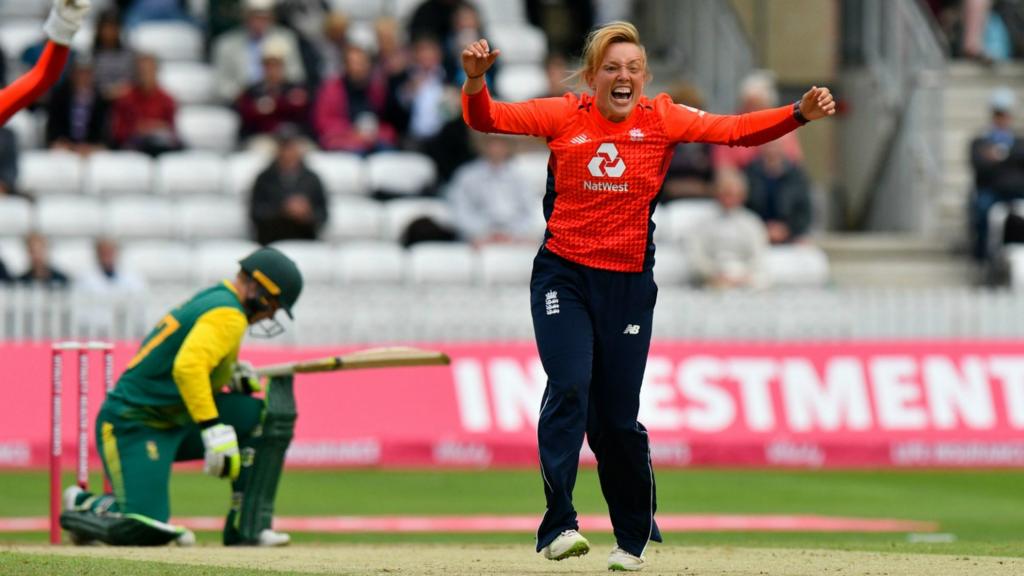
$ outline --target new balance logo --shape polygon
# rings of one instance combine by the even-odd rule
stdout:
[[[560,313],[560,309],[557,291],[553,291],[546,292],[545,299],[545,303],[546,315],[555,315]]]
[[[640,331],[640,325],[628,324],[627,325],[623,333],[625,335],[638,335]]]
[[[585,134],[580,134],[570,139],[570,144],[582,144],[590,142],[590,138]]]
[[[626,168],[625,164],[619,156],[617,149],[613,143],[604,143],[598,149],[596,155],[588,162],[588,169],[591,175],[595,177],[600,177],[605,176],[613,178],[618,178],[622,176]]]

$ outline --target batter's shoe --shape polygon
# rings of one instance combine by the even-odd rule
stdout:
[[[642,570],[645,564],[645,559],[641,556],[635,556],[617,546],[611,552],[608,559],[608,570],[613,571],[638,571]]]
[[[72,485],[65,489],[62,495],[62,509],[65,511],[74,511],[79,508],[78,504],[79,496],[85,493],[83,489],[77,485]],[[82,535],[68,529],[68,532],[72,543],[77,546],[87,546],[99,544],[95,539]]]
[[[548,545],[542,549],[543,556],[550,560],[559,561],[570,557],[586,555],[590,550],[589,541],[576,530],[565,530]]]
[[[195,546],[196,542],[196,538],[194,532],[186,528],[174,541],[175,544],[180,547],[191,547]]]
[[[257,545],[261,547],[276,547],[288,545],[290,542],[290,535],[283,532],[278,532],[271,529],[264,529],[259,533]]]

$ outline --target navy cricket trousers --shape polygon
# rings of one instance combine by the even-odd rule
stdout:
[[[653,517],[656,508],[655,485],[646,429],[637,421],[640,391],[650,343],[653,313],[657,292],[652,272],[628,273],[599,270],[567,261],[542,247],[535,260],[531,281],[531,308],[538,351],[548,379],[539,415],[538,436],[542,475],[547,509],[537,533],[537,552],[552,542],[563,530],[579,528],[572,498],[584,433],[596,458],[602,492],[607,503],[618,545],[633,555],[641,555],[649,540],[662,541]]]

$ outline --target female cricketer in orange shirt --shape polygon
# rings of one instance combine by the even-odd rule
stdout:
[[[641,384],[648,354],[657,288],[651,275],[654,262],[653,225],[651,217],[675,145],[681,141],[751,146],[771,141],[809,121],[834,114],[835,105],[828,89],[813,87],[796,104],[740,115],[716,115],[673,103],[668,95],[643,96],[644,85],[649,78],[645,53],[633,24],[615,21],[590,33],[579,75],[592,93],[509,103],[492,101],[483,77],[501,51],[490,49],[486,40],[475,41],[461,52],[467,79],[463,86],[463,116],[468,125],[479,131],[544,137],[551,151],[544,208],[547,225],[545,239],[535,260],[531,281],[531,308],[539,353],[548,378],[538,425],[539,452],[547,509],[537,534],[537,550],[555,561],[589,552],[589,543],[579,532],[572,497],[584,432],[596,457],[602,491],[607,502],[617,543],[608,560],[610,570],[640,570],[648,541],[662,539],[654,520],[656,502],[647,431],[637,420]]]
[[[72,37],[79,28],[90,5],[89,0],[55,0],[44,26],[44,30],[49,40],[41,56],[34,67],[5,88],[0,91],[0,126],[4,125],[11,116],[35,100],[55,83],[60,76],[67,60]]]

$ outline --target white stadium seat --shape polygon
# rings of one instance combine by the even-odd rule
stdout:
[[[356,20],[373,20],[387,14],[385,7],[385,3],[391,4],[391,0],[328,0],[328,4],[332,10],[345,14],[349,18]]]
[[[84,169],[84,164],[80,156],[71,152],[58,150],[33,150],[21,153],[19,160],[19,187],[27,193],[37,198],[54,195],[76,195],[80,193]]]
[[[657,245],[655,254],[654,277],[657,284],[664,287],[682,287],[688,285],[691,280],[690,269],[685,251],[677,247]]]
[[[380,239],[384,216],[384,210],[382,203],[363,197],[342,197],[332,199],[329,204],[329,211],[328,220],[323,231],[324,239],[331,241],[357,239]]]
[[[279,250],[294,261],[301,272],[305,282],[317,284],[331,284],[334,280],[337,261],[335,252],[331,246],[323,242],[308,240],[290,240],[276,242],[270,245]]]
[[[0,3],[0,19],[32,18],[38,20],[37,26],[41,30],[42,23],[52,5],[51,0],[7,0]]]
[[[489,36],[490,46],[501,50],[501,57],[504,65],[525,64],[542,64],[547,54],[547,39],[543,32],[535,27],[527,24],[502,22],[490,24]]]
[[[200,62],[181,61],[179,62],[172,61],[161,64],[158,74],[159,83],[174,99],[178,106],[185,106],[210,104],[216,102],[215,74],[211,66]]]
[[[11,117],[6,126],[13,131],[17,139],[17,146],[19,151],[24,151],[33,150],[39,148],[43,141],[43,129],[40,128],[39,118],[46,115],[40,111],[39,116],[28,110],[22,110]]]
[[[420,153],[390,151],[376,153],[367,157],[367,164],[369,184],[371,192],[383,192],[400,195],[416,195],[420,193],[426,188],[433,185],[436,179],[436,167],[430,158]]]
[[[693,200],[678,200],[660,207],[656,211],[667,211],[667,223],[673,242],[684,243],[689,236],[702,222],[714,216],[719,209],[717,202],[713,200],[697,199]],[[662,221],[660,215],[658,221]]]
[[[525,2],[521,0],[475,0],[475,3],[480,13],[481,20],[487,27],[509,23],[510,24],[525,24],[527,20],[525,9]]]
[[[415,284],[471,284],[475,281],[477,264],[476,253],[470,245],[456,242],[422,242],[411,246],[409,250],[409,273],[410,281]]]
[[[151,21],[141,23],[133,28],[129,36],[129,43],[134,52],[151,54],[164,61],[198,61],[202,59],[204,39],[202,33],[196,26],[180,21]]]
[[[237,197],[246,198],[250,197],[253,185],[259,174],[269,166],[273,159],[270,155],[262,152],[247,151],[236,153],[230,156],[227,162],[227,168],[225,176],[225,189],[228,194]]]
[[[400,246],[394,243],[386,242],[354,242],[341,246],[338,250],[337,255],[339,280],[345,284],[401,283],[404,275],[406,254]]]
[[[481,282],[486,285],[528,285],[534,260],[538,250],[538,246],[517,244],[494,244],[482,246],[479,251]]]
[[[355,154],[339,152],[312,152],[306,156],[306,162],[309,168],[319,176],[327,193],[331,195],[363,195],[367,192],[365,169],[365,164],[362,158]]]
[[[241,240],[210,240],[196,245],[193,252],[194,268],[197,273],[196,280],[205,285],[214,283],[223,279],[233,279],[239,269],[239,261],[260,246],[254,242]]]
[[[176,113],[175,122],[176,129],[185,146],[194,150],[205,150],[225,153],[233,151],[236,147],[240,121],[237,113],[232,110],[216,106],[193,105],[180,107]]]
[[[163,154],[157,159],[155,188],[157,193],[173,197],[192,195],[222,195],[226,193],[224,184],[225,176],[225,159],[219,154],[203,151],[186,151],[184,152],[170,152]]]
[[[148,156],[139,152],[128,151],[112,152],[103,151],[91,154],[86,162],[85,175],[85,190],[87,194],[111,197],[114,196],[147,194],[151,192],[155,172],[153,160]]]
[[[29,262],[26,246],[23,238],[8,238],[0,237],[0,260],[2,260],[9,275],[14,276],[18,276],[25,272],[28,268]]]
[[[73,279],[79,279],[89,274],[98,273],[99,269],[95,251],[94,239],[86,238],[76,238],[72,239],[54,239],[49,246],[50,259],[55,268],[67,274]]]
[[[547,188],[548,170],[549,152],[545,151],[539,152],[526,152],[517,154],[513,160],[514,165],[524,176],[527,180],[530,192],[540,201],[546,193]]]
[[[0,45],[5,56],[10,59],[16,59],[20,58],[24,50],[30,46],[45,38],[41,21],[33,18],[15,19],[4,18],[0,24]],[[5,2],[0,2],[0,4],[18,3],[12,0]]]
[[[538,64],[520,64],[506,66],[499,68],[495,80],[495,86],[498,95],[502,100],[516,102],[546,96],[549,88],[548,77],[543,67]]]
[[[82,196],[57,196],[40,198],[37,202],[36,209],[36,229],[46,236],[59,237],[87,237],[100,235],[106,232],[107,227],[105,211],[101,201],[95,198]]]
[[[121,264],[127,269],[139,274],[151,285],[170,283],[193,284],[196,261],[189,245],[183,242],[168,240],[137,240],[123,243],[121,247]]]
[[[384,238],[388,240],[399,241],[409,224],[421,217],[429,217],[437,223],[444,225],[451,225],[453,217],[448,204],[442,200],[434,198],[400,198],[385,203]]]
[[[825,286],[829,280],[829,265],[826,253],[819,247],[807,244],[783,245],[771,246],[765,254],[765,269],[771,285],[784,287],[788,286],[819,287]]]
[[[26,199],[19,196],[0,196],[0,236],[22,237],[31,230],[33,213],[31,203]]]
[[[170,239],[177,236],[179,221],[171,202],[165,198],[152,196],[124,196],[111,199],[106,206],[109,220],[108,233],[116,239]]]
[[[196,196],[181,198],[178,203],[178,218],[181,224],[179,230],[181,238],[185,240],[226,239],[246,239],[248,231],[248,216],[246,206],[237,198],[222,196]]]

